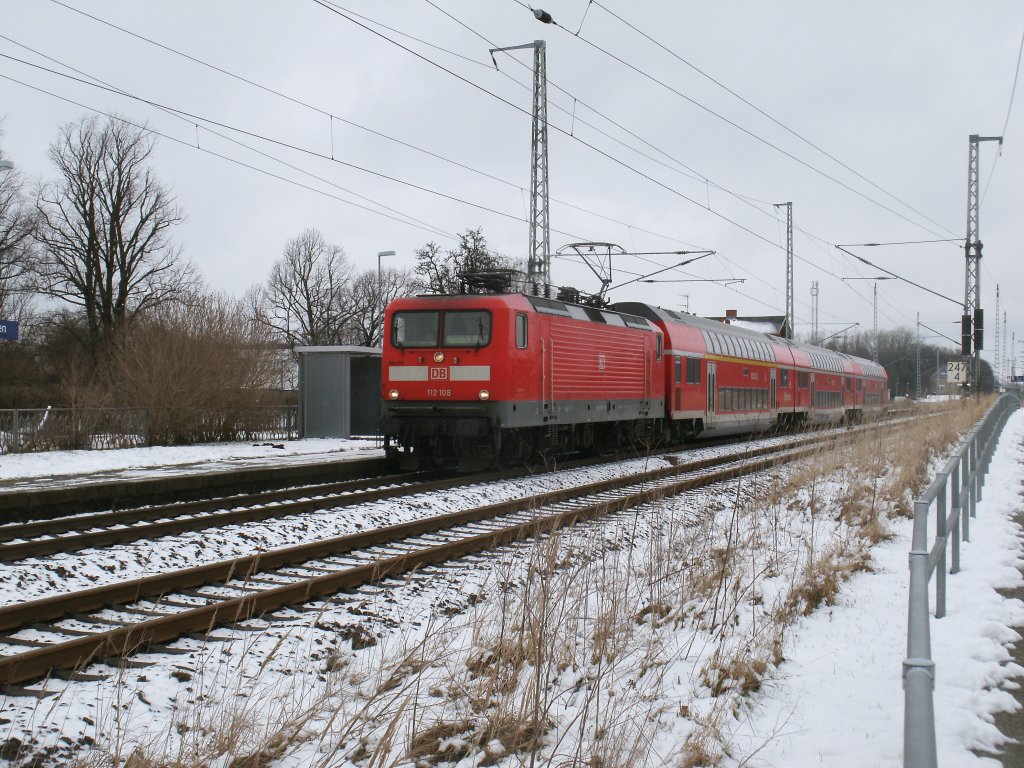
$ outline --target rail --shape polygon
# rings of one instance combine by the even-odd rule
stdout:
[[[904,727],[904,768],[937,768],[937,756],[933,700],[936,663],[931,658],[929,602],[929,583],[934,572],[936,589],[935,616],[941,618],[946,615],[946,582],[947,548],[950,552],[950,574],[960,571],[960,541],[970,541],[970,520],[976,516],[976,503],[981,500],[985,476],[999,436],[1008,417],[1020,405],[1017,395],[1007,394],[999,398],[963,441],[923,494],[914,503],[914,524],[911,550],[909,555],[910,581],[907,644],[907,657],[903,663],[903,685],[905,694]],[[928,515],[934,503],[936,528],[934,542],[929,550]]]

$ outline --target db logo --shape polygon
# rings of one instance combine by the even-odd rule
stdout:
[[[448,369],[440,367],[431,367],[429,370],[429,376],[430,380],[448,380]]]

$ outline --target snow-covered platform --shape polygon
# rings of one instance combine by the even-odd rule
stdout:
[[[365,459],[383,455],[379,442],[373,439],[305,439],[279,442],[244,443],[222,443],[188,446],[158,447],[95,451],[61,451],[0,455],[0,491],[67,487],[84,484],[205,473],[234,471],[239,469],[320,463],[348,459]]]

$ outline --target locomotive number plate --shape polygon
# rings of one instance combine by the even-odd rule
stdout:
[[[428,397],[450,398],[452,394],[451,389],[427,389],[426,393]]]

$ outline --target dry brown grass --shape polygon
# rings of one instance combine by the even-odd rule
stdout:
[[[798,618],[839,601],[845,581],[871,567],[870,547],[888,536],[888,527],[933,461],[974,422],[984,405],[968,404],[929,422],[856,437],[799,464],[729,485],[728,494],[703,492],[569,531],[554,533],[507,550],[483,587],[489,596],[415,634],[327,660],[315,696],[305,691],[274,699],[221,697],[222,710],[209,699],[175,721],[188,726],[174,755],[160,742],[135,751],[136,768],[198,768],[224,753],[234,756],[233,768],[256,768],[313,739],[324,756],[316,768],[334,768],[350,762],[369,768],[403,765],[432,766],[476,755],[483,766],[513,759],[517,764],[609,768],[661,764],[666,756],[654,751],[659,721],[682,717],[690,726],[675,763],[690,768],[719,765],[730,750],[729,726],[784,660],[788,630]],[[218,687],[229,693],[239,686],[221,679]],[[109,752],[93,766],[114,766]]]

